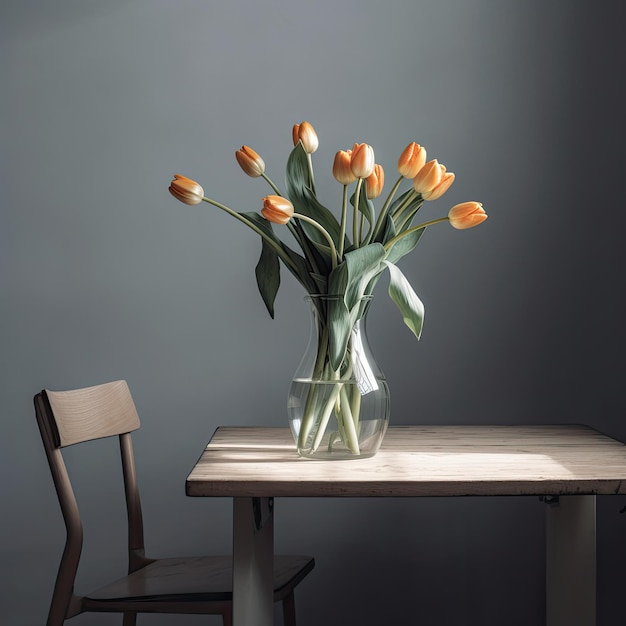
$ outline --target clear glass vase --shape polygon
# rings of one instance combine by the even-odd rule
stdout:
[[[335,369],[331,366],[329,354],[329,332],[333,332],[327,321],[329,305],[336,304],[342,296],[310,295],[305,298],[310,306],[311,316],[311,331],[308,345],[291,383],[288,400],[288,414],[290,427],[300,456],[317,459],[354,459],[371,457],[378,451],[389,423],[390,401],[387,382],[370,349],[365,328],[367,311],[372,297],[366,297],[361,304],[361,314],[352,327],[343,359],[339,368]]]

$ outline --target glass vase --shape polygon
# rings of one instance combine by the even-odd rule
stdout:
[[[310,337],[305,353],[293,377],[288,398],[288,414],[290,427],[300,456],[315,459],[354,459],[371,457],[378,451],[389,423],[390,405],[389,389],[384,375],[373,357],[366,334],[366,317],[372,296],[365,297],[360,304],[358,317],[351,328],[344,356],[338,369],[332,368],[329,353],[329,333],[333,331],[328,321],[329,306],[335,305],[343,296],[309,295],[305,299],[309,305],[311,314]]]

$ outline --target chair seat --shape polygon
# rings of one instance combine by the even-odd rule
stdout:
[[[84,597],[85,602],[153,601],[157,599],[163,602],[171,601],[179,601],[183,598],[188,601],[232,601],[232,556],[204,556],[199,557],[159,559],[137,571],[91,593]],[[274,600],[279,600],[304,578],[314,568],[314,559],[309,556],[291,555],[287,556],[275,555],[274,560]]]

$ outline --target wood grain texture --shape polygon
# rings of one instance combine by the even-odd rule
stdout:
[[[370,459],[339,461],[317,461],[298,457],[289,428],[239,427],[219,427],[187,479],[186,490],[188,496],[267,497],[390,496],[572,495],[595,494],[626,494],[626,445],[583,425],[499,426],[397,426],[389,428],[378,454]]]
[[[86,388],[67,391],[45,391],[54,415],[61,447],[100,438],[135,431],[140,425],[139,418],[126,381],[121,380]]]

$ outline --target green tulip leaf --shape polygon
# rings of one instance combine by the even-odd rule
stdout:
[[[307,291],[310,293],[315,293],[324,294],[328,293],[328,278],[325,276],[312,272],[311,271],[310,276],[313,281],[315,288]]]
[[[365,217],[371,228],[375,220],[375,209],[373,204],[367,197],[365,184],[363,184],[359,195],[359,202],[358,211]],[[354,207],[356,193],[350,197],[350,204]]]
[[[404,322],[419,340],[423,325],[424,313],[424,308],[423,304],[412,288],[408,281],[397,267],[385,260],[385,264],[390,271],[389,295],[401,312]]]
[[[344,262],[347,267],[347,284],[345,290],[345,302],[348,310],[352,310],[360,301],[366,293],[366,289],[368,284],[375,276],[380,274],[384,269],[381,264],[385,257],[386,252],[383,246],[378,243],[372,243],[345,254]]]
[[[395,198],[389,207],[389,213],[392,214],[403,204],[412,193],[414,189],[409,189]]]
[[[383,244],[392,239],[397,233],[394,222],[392,218],[388,212],[384,219],[383,226],[375,236],[374,241],[378,242]]]
[[[330,235],[337,247],[340,234],[340,225],[332,212],[322,205],[318,200],[313,190],[314,184],[309,167],[308,156],[300,142],[294,148],[288,159],[286,169],[286,184],[289,198],[294,205],[295,211],[317,221]],[[302,223],[302,227],[308,238],[317,245],[327,249],[327,243],[319,231],[308,223]]]
[[[274,233],[271,223],[256,212],[239,213],[242,219],[243,219],[260,230],[282,250],[283,254],[289,258],[292,264],[285,264],[294,276],[310,294],[316,292],[315,284],[310,275],[310,266],[306,259],[301,255],[282,242],[278,236]],[[270,245],[262,236],[261,241],[271,249]]]
[[[400,207],[404,205],[401,213],[406,215],[407,212],[410,212],[420,207],[424,203],[423,198],[419,195],[414,195],[413,189],[411,188],[399,195],[391,204],[389,208],[389,214],[392,215],[397,212]],[[414,197],[406,204],[407,200],[412,196]]]
[[[333,269],[328,278],[328,295],[341,295],[345,293],[348,284],[349,276],[347,263],[344,261],[335,268]]]
[[[416,246],[426,229],[425,228],[421,228],[402,237],[395,243],[391,247],[387,254],[386,261],[392,264],[396,263],[404,256],[413,250]]]
[[[300,141],[293,149],[288,158],[286,166],[286,180],[288,189],[291,194],[292,190],[297,191],[297,195],[301,194],[303,189],[308,188],[312,189],[314,185],[309,167],[308,155]]]
[[[331,365],[335,370],[339,368],[344,358],[352,327],[363,313],[362,299],[364,295],[368,295],[367,287],[384,269],[382,262],[385,256],[385,249],[380,243],[374,243],[363,247],[355,249],[345,254],[344,261],[330,273],[328,285],[328,293],[343,296],[330,300],[327,314],[329,329],[329,352]]]
[[[280,267],[278,255],[274,249],[262,238],[262,249],[260,258],[255,270],[255,274],[259,291],[270,315],[274,320],[274,303],[280,284]]]
[[[338,371],[344,359],[348,342],[353,324],[350,312],[346,309],[344,301],[341,297],[337,297],[328,299],[327,308],[327,318],[329,337],[328,351],[330,364],[334,371]]]

